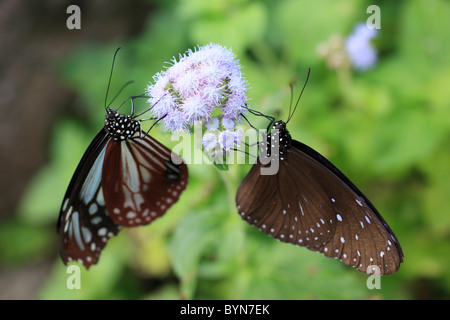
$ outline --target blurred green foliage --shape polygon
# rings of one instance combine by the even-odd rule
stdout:
[[[358,22],[365,22],[370,1],[338,0],[305,1],[191,0],[187,1],[156,1],[158,8],[149,18],[145,31],[135,38],[99,46],[88,44],[72,55],[61,67],[61,75],[70,86],[80,94],[71,118],[62,119],[55,125],[51,145],[51,161],[35,178],[22,202],[17,219],[0,226],[0,263],[12,266],[47,255],[54,259],[54,267],[38,297],[42,299],[66,298],[75,299],[147,299],[368,299],[450,298],[450,91],[449,28],[450,2],[441,0],[377,1],[381,9],[381,29],[375,44],[379,51],[379,62],[371,71],[357,73],[347,68],[331,70],[317,53],[317,47],[334,35],[347,36]],[[404,250],[405,260],[398,273],[381,278],[381,290],[369,290],[366,286],[367,275],[306,249],[278,242],[245,223],[237,214],[234,198],[238,185],[249,169],[249,165],[230,165],[229,171],[220,171],[210,165],[189,165],[189,185],[179,200],[164,217],[145,227],[124,230],[110,241],[101,256],[99,264],[82,273],[82,290],[68,290],[66,269],[57,255],[57,238],[54,228],[66,187],[85,149],[103,123],[104,114],[103,103],[113,52],[119,45],[123,46],[116,63],[111,92],[116,92],[128,80],[135,80],[115,103],[126,96],[143,93],[146,86],[171,58],[186,50],[211,42],[231,47],[240,61],[249,84],[250,107],[286,120],[290,98],[289,82],[296,77],[296,95],[310,67],[311,76],[297,112],[289,124],[291,135],[322,153],[351,178],[375,204],[396,234]],[[152,130],[152,135],[167,146],[176,144],[159,126]],[[253,123],[262,128],[268,124],[262,119],[252,118]]]

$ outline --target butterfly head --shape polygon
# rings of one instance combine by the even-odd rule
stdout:
[[[108,108],[107,111],[105,121],[105,128],[107,132],[111,135],[114,140],[119,141],[130,139],[140,130],[140,126],[139,121],[135,120],[132,116],[127,116],[120,114],[114,109]]]
[[[281,120],[274,122],[272,126],[272,130],[277,130],[281,131],[286,130],[286,123]]]

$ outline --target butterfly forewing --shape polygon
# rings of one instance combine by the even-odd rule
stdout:
[[[106,209],[101,184],[101,177],[103,162],[107,144],[109,140],[106,132],[103,128],[89,146],[80,162],[70,183],[63,202],[58,221],[57,228],[60,239],[60,254],[64,262],[76,261],[82,264],[88,269],[91,265],[97,263],[99,256],[107,241],[110,237],[117,234],[119,230],[118,226],[111,220]]]
[[[178,199],[181,193],[186,187],[188,174],[187,167],[180,158],[154,139],[147,135],[142,138],[134,138],[118,142],[113,140],[109,142],[107,147],[102,178],[102,183],[106,206],[111,215],[112,220],[117,224],[130,227],[148,224],[165,213]]]

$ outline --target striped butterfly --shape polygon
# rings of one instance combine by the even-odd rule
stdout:
[[[71,261],[76,261],[88,268],[98,262],[99,257],[109,238],[117,234],[122,227],[134,227],[148,224],[164,214],[178,199],[182,191],[186,188],[188,176],[187,166],[182,159],[142,130],[140,122],[148,119],[137,120],[143,113],[134,115],[134,100],[144,95],[128,97],[116,110],[105,105],[106,113],[105,124],[86,150],[74,174],[64,197],[57,225],[60,241],[60,255],[65,264]],[[131,115],[122,115],[117,111],[127,100],[131,100]],[[161,119],[157,119],[153,126]]]

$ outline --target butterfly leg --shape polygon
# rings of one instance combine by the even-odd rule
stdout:
[[[275,120],[275,118],[271,116],[267,115],[264,114],[256,110],[251,109],[246,106],[247,107],[246,109],[252,114],[257,116],[261,116],[264,117],[270,121],[268,126],[267,129],[268,132]],[[251,127],[256,128],[252,125],[251,125],[249,121],[241,114],[244,117]]]
[[[146,133],[145,136],[149,136],[148,135],[151,130],[156,124],[167,116],[167,114],[162,117],[156,120],[149,129]],[[141,121],[146,120],[154,120],[157,118],[149,118],[145,119],[141,120]]]

